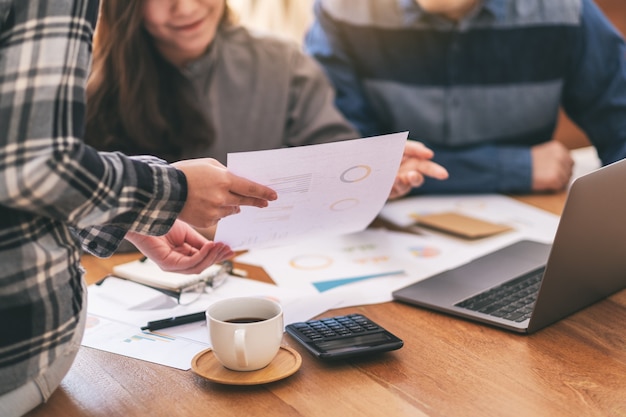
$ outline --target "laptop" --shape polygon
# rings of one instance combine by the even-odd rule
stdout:
[[[476,321],[520,333],[532,333],[564,318],[626,287],[626,158],[580,177],[571,185],[552,245],[529,240],[522,240],[457,267],[394,291],[392,295],[395,300]]]

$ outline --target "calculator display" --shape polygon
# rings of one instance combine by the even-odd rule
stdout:
[[[398,349],[403,346],[403,341],[366,317],[360,314],[349,314],[347,315],[290,324],[286,326],[286,331],[318,358],[325,359],[339,359]]]

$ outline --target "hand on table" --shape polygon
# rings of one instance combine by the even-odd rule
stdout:
[[[531,147],[532,169],[532,190],[537,192],[554,191],[559,191],[565,189],[571,179],[573,171],[574,161],[568,149],[560,142],[554,140]]]

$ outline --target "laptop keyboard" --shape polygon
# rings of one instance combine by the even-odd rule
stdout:
[[[455,306],[517,322],[521,322],[529,318],[532,312],[537,296],[545,268],[541,268],[527,274],[464,300],[454,305]]]

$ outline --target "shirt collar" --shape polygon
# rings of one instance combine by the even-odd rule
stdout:
[[[422,10],[415,0],[398,0],[400,10],[405,17],[405,23],[410,24],[419,21],[429,15]],[[485,11],[494,16],[496,20],[500,20],[504,19],[506,12],[506,8],[510,0],[482,0],[481,11]]]

